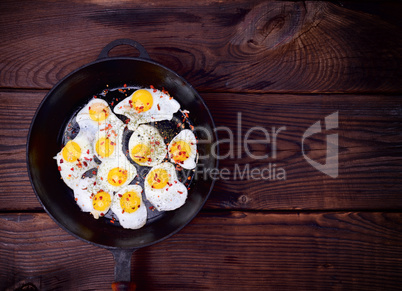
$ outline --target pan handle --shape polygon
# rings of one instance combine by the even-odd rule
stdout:
[[[131,282],[131,258],[133,253],[136,249],[113,249],[111,251],[114,257],[115,263],[115,271],[114,269],[115,277],[115,282],[112,283],[112,291],[135,291],[137,285],[133,282]]]
[[[140,53],[139,58],[146,59],[150,59],[150,57],[148,53],[144,47],[139,43],[133,40],[129,39],[116,39],[105,46],[102,50],[100,54],[97,59],[99,60],[102,59],[109,58],[109,54],[110,50],[120,45],[129,45],[137,49]]]

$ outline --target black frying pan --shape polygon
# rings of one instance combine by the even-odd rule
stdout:
[[[159,242],[180,230],[198,213],[206,201],[213,186],[213,180],[204,177],[192,180],[186,204],[174,211],[161,213],[139,230],[130,230],[108,223],[107,218],[96,220],[80,210],[73,199],[72,192],[60,178],[56,163],[53,158],[63,145],[63,133],[70,119],[78,109],[84,106],[92,96],[107,88],[118,88],[124,85],[146,87],[164,88],[181,104],[181,108],[190,111],[190,119],[195,127],[203,127],[204,130],[196,131],[199,140],[210,140],[197,145],[200,156],[209,156],[198,160],[197,171],[204,171],[217,167],[217,160],[211,151],[213,144],[218,140],[214,130],[214,122],[207,107],[197,92],[181,77],[169,69],[151,60],[145,49],[137,42],[127,39],[119,39],[108,44],[102,51],[96,61],[80,68],[62,79],[46,96],[37,110],[32,122],[28,137],[27,148],[27,159],[29,176],[35,192],[44,209],[64,230],[85,241],[112,251],[116,262],[115,282],[130,282],[130,274],[131,254],[137,249]],[[140,53],[139,57],[115,57],[111,58],[107,55],[111,49],[122,44],[134,46]],[[131,290],[129,283],[113,284],[114,290]]]

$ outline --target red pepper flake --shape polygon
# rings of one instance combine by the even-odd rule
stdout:
[[[169,97],[169,100],[172,100],[173,98],[174,97]]]
[[[74,171],[74,168],[73,167],[69,170]]]
[[[84,161],[83,163],[86,168],[88,165],[88,164]]]
[[[150,85],[150,88],[152,89],[156,88],[152,85]]]
[[[63,163],[63,159],[60,159],[60,163]]]
[[[183,124],[179,123],[178,122],[177,127],[179,127]]]
[[[115,223],[114,220],[111,219],[110,222],[114,224]]]
[[[92,174],[95,175],[96,173],[95,169],[93,172],[92,170]]]
[[[90,154],[90,150],[88,148],[87,153],[88,154]]]
[[[182,191],[178,191],[179,194],[183,194],[183,192]]]
[[[122,194],[118,194],[118,195],[121,199],[122,195]]]
[[[160,105],[158,103],[157,106],[158,110],[160,110]]]
[[[130,120],[129,118],[125,120],[125,124],[127,124],[131,121]]]
[[[191,177],[189,175],[188,180],[191,180]]]
[[[127,86],[127,84],[125,84],[122,86],[126,88]]]
[[[58,166],[58,170],[61,171],[61,166]]]

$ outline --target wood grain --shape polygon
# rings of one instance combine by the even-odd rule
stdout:
[[[228,134],[224,127],[233,132],[233,156],[220,160],[220,170],[229,173],[218,180],[206,206],[208,208],[276,210],[307,209],[311,210],[324,209],[332,210],[351,209],[400,209],[402,205],[400,193],[402,178],[402,152],[401,143],[402,113],[400,96],[348,95],[292,95],[288,94],[270,95],[208,93],[202,94],[215,119],[219,137],[223,140],[228,139]],[[0,183],[0,209],[5,210],[41,210],[28,179],[25,158],[26,135],[34,112],[40,101],[46,95],[44,91],[12,91],[0,91],[0,120],[3,125],[0,129],[0,172],[2,176]],[[314,135],[305,141],[305,152],[307,156],[321,163],[325,163],[326,147],[326,134],[339,134],[339,176],[334,179],[318,171],[307,162],[303,156],[301,146],[303,134],[312,124],[319,120],[323,123],[326,116],[337,111],[339,115],[339,128]],[[254,125],[266,128],[270,138],[270,143],[252,144],[248,147],[251,153],[257,156],[268,154],[268,158],[258,160],[248,157],[243,142],[245,135]],[[270,164],[285,170],[286,180],[281,180],[274,175],[268,180],[255,180],[251,172],[267,169]],[[273,157],[273,128],[287,127],[277,134],[276,157]],[[222,142],[220,155],[224,156],[231,151],[229,142]],[[248,137],[252,140],[266,139],[262,132],[256,131]],[[239,111],[241,115],[241,133],[237,127]],[[248,166],[249,175],[243,173]],[[238,145],[238,137],[241,137],[241,146]],[[200,173],[198,178],[203,178],[204,173]],[[263,177],[269,177],[266,170]]]
[[[0,32],[3,40],[0,44],[0,88],[50,88],[68,73],[96,59],[102,48],[111,41],[118,38],[132,38],[142,43],[148,51],[152,59],[176,71],[201,91],[260,92],[361,92],[383,92],[402,93],[402,32],[394,20],[385,14],[377,15],[345,8],[329,2],[257,1],[235,1],[227,2],[213,1],[191,2],[179,0],[170,2],[154,1],[148,4],[141,1],[104,1],[98,0],[76,1],[13,1],[9,0],[0,2]],[[132,49],[120,48],[111,54],[136,56]],[[390,15],[402,10],[400,3],[387,7]]]
[[[398,213],[366,213],[346,212],[324,213],[262,213],[228,212],[224,213],[202,213],[176,235],[156,245],[139,250],[133,254],[132,275],[138,286],[138,290],[249,290],[253,289],[310,290],[397,290],[402,282],[401,251],[402,214]],[[61,229],[45,214],[0,214],[0,229],[0,286],[2,290],[22,280],[29,278],[39,284],[40,290],[110,290],[110,285],[113,280],[113,258],[108,251],[88,244],[71,236]]]

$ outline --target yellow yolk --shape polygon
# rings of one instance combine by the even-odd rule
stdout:
[[[184,161],[188,159],[191,152],[191,148],[189,144],[186,142],[182,140],[178,140],[173,143],[170,148],[170,154],[174,161],[179,163]]]
[[[150,186],[155,189],[161,189],[165,187],[168,183],[169,179],[169,175],[167,171],[163,169],[157,168],[159,169],[155,169],[149,174],[148,179],[147,181]]]
[[[138,89],[132,96],[131,101],[131,105],[138,113],[143,112],[150,110],[153,104],[153,99],[152,95],[149,91],[142,89]]]
[[[136,192],[127,192],[123,194],[120,200],[120,205],[123,211],[123,212],[132,213],[136,211],[140,206],[141,200],[139,196]]]
[[[89,114],[91,119],[98,122],[104,121],[109,115],[109,109],[105,104],[101,103],[93,103],[89,108]]]
[[[109,193],[102,191],[101,191],[95,195],[93,199],[93,206],[95,210],[99,211],[103,211],[107,210],[110,206],[111,202],[111,197]]]
[[[130,156],[133,160],[134,161],[139,164],[143,164],[143,163],[147,162],[150,157],[151,153],[151,148],[144,144],[137,144],[136,146],[132,148],[130,155]]]
[[[114,151],[115,147],[114,145],[115,145],[113,141],[112,141],[108,138],[103,137],[97,140],[95,147],[96,151],[97,152],[99,156],[106,158],[112,155]]]
[[[108,183],[114,186],[120,186],[124,184],[127,181],[128,175],[127,171],[121,168],[117,167],[115,168],[114,168],[109,171],[107,179]]]
[[[62,155],[65,161],[70,162],[75,162],[81,155],[81,148],[78,143],[75,142],[70,140],[71,141],[68,141],[64,148],[62,150]]]

